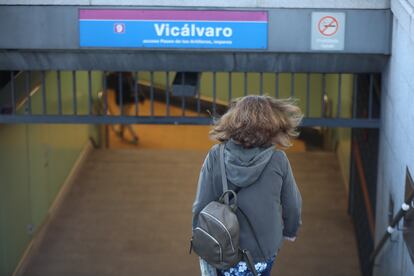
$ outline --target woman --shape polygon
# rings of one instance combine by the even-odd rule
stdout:
[[[286,100],[277,99],[267,96],[246,96],[235,101],[227,112],[215,124],[210,133],[211,137],[225,144],[224,159],[229,189],[237,191],[238,207],[243,211],[244,215],[240,215],[240,210],[236,212],[240,226],[240,248],[249,250],[252,254],[256,269],[259,275],[269,275],[277,253],[281,247],[283,238],[294,241],[301,222],[301,195],[295,182],[289,162],[283,150],[276,150],[275,146],[286,148],[291,146],[291,139],[297,136],[296,128],[299,124],[302,118],[300,110],[290,99]],[[222,188],[219,159],[219,148],[216,144],[209,152],[201,169],[196,197],[192,208],[193,216],[193,230],[197,222],[198,214],[208,203],[219,198],[222,193]],[[252,275],[244,261],[238,263],[235,267],[225,270],[217,271],[200,259],[201,270],[203,275]],[[245,219],[244,214],[248,217],[250,223]]]

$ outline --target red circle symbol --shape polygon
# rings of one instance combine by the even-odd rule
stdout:
[[[332,36],[337,32],[339,28],[339,24],[336,18],[335,18],[331,16],[325,16],[321,18],[318,23],[318,29],[321,34],[325,36]]]

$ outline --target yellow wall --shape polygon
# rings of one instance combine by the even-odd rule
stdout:
[[[231,93],[233,99],[242,96],[247,92],[248,95],[256,94],[260,94],[260,73],[251,72],[246,74],[247,78],[247,90],[245,86],[244,73],[235,72],[231,74]],[[272,96],[276,96],[276,83],[278,83],[279,97],[284,99],[292,96],[292,73],[280,73],[278,81],[275,73],[263,73],[263,93]],[[322,105],[323,81],[322,74],[309,74],[310,81],[309,100],[310,102],[309,117],[320,117],[322,114]],[[341,113],[341,118],[350,118],[351,113],[352,95],[352,74],[342,74]],[[294,97],[298,99],[298,104],[304,113],[307,113],[306,107],[307,95],[306,84],[307,86],[307,74],[302,73],[294,74]],[[217,100],[226,103],[228,102],[230,76],[228,72],[216,72],[216,94]],[[326,74],[326,91],[328,96],[332,101],[332,112],[335,116],[337,109],[338,91],[338,74]],[[213,72],[202,72],[200,86],[201,96],[213,99]],[[166,87],[166,72],[154,72],[153,77],[154,84],[160,87]],[[138,76],[140,80],[150,81],[150,72],[139,72]],[[170,90],[176,72],[169,72],[169,84]]]

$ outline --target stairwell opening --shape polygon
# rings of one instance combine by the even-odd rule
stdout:
[[[214,142],[207,137],[211,120],[224,112],[231,99],[248,94],[267,94],[277,97],[297,97],[305,116],[300,136],[288,154],[304,195],[305,202],[303,242],[286,246],[278,261],[281,265],[275,269],[279,273],[285,273],[284,269],[291,268],[289,257],[300,252],[314,258],[303,266],[310,271],[332,270],[342,266],[349,275],[360,269],[355,254],[358,247],[360,260],[364,260],[372,249],[369,213],[375,213],[375,183],[378,134],[380,83],[378,76],[373,74],[339,74],[240,72],[201,72],[196,95],[174,95],[173,84],[176,72],[164,71],[148,72],[144,71],[132,72],[133,86],[128,88],[130,92],[129,102],[114,90],[122,88],[126,75],[116,72],[115,86],[104,82],[109,72],[93,71],[52,71],[47,72],[6,72],[13,79],[5,84],[1,99],[2,121],[13,127],[13,123],[26,123],[29,128],[40,122],[91,125],[90,135],[100,149],[94,151],[86,160],[53,221],[45,231],[44,239],[35,247],[37,254],[31,255],[21,270],[22,275],[46,275],[67,269],[75,273],[74,267],[83,268],[82,263],[95,261],[99,265],[89,268],[97,273],[112,267],[131,272],[143,268],[149,273],[160,274],[163,269],[185,259],[192,265],[179,269],[181,274],[192,275],[197,268],[195,261],[183,253],[189,233],[187,224],[192,198],[195,192],[198,172],[206,152]],[[172,196],[174,216],[166,216],[164,201]],[[345,248],[337,255],[333,255],[329,266],[325,266],[329,248]],[[169,236],[160,234],[164,223],[175,224]],[[155,267],[151,265],[149,256],[163,259],[162,265]],[[361,261],[362,272],[369,273],[369,265]],[[71,262],[65,267],[57,264],[67,257]],[[57,260],[47,268],[41,264],[49,259]],[[312,223],[311,213],[317,213],[318,223]],[[347,207],[352,217],[354,230],[346,213]],[[366,199],[363,176],[370,201]],[[110,263],[117,255],[122,258]],[[155,248],[162,249],[163,253],[157,253]]]

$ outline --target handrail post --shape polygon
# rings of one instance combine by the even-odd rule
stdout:
[[[412,209],[413,209],[414,201],[413,203],[414,197],[414,190],[408,197],[404,203],[402,204],[400,209],[390,224],[387,228],[387,229],[383,236],[371,255],[370,260],[371,263],[374,263],[376,257],[382,249],[384,246],[386,242],[391,236],[400,220]]]

